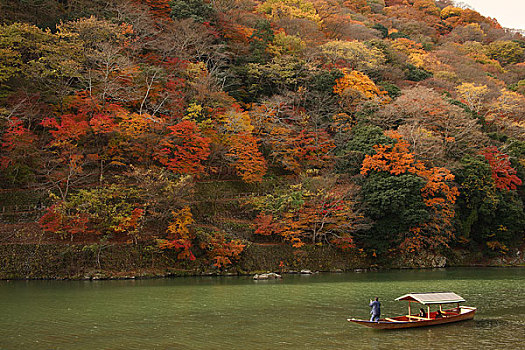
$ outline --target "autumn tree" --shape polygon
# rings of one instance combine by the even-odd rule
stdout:
[[[501,152],[495,147],[487,147],[482,152],[482,153],[489,164],[491,169],[491,175],[494,181],[496,188],[508,190],[516,190],[516,188],[522,184],[522,180],[516,175],[516,170],[511,165],[508,155]]]
[[[4,133],[1,138],[0,148],[2,151],[0,158],[0,170],[11,185],[22,185],[32,180],[36,168],[39,161],[39,152],[37,146],[37,136],[26,127],[24,125],[23,121],[16,117],[7,119],[4,129]]]
[[[213,263],[213,266],[219,269],[223,269],[229,267],[239,259],[246,245],[242,243],[242,241],[238,239],[232,239],[222,232],[216,231],[209,234],[203,234],[201,233],[199,238],[201,239],[200,248],[205,250],[208,257]]]
[[[467,106],[474,112],[479,113],[483,105],[483,100],[485,96],[489,91],[486,85],[478,85],[470,83],[464,83],[456,87],[456,90]]]
[[[193,122],[184,120],[177,124],[167,127],[169,133],[163,138],[155,152],[154,158],[161,164],[165,166],[170,170],[178,174],[193,174],[198,175],[204,172],[204,167],[203,163],[207,158],[210,152],[209,145],[209,139],[201,135],[197,125]]]
[[[341,104],[344,109],[349,111],[353,111],[359,102],[366,100],[372,100],[376,99],[383,102],[389,101],[386,91],[381,90],[368,76],[363,73],[354,70],[352,71],[344,70],[344,76],[336,80],[336,84],[333,88],[334,93],[335,93],[341,97]]]
[[[453,105],[446,101],[438,94],[430,89],[422,87],[417,87],[403,91],[403,95],[398,98],[391,104],[387,105],[372,119],[380,125],[388,127],[395,127],[401,125],[414,125],[423,128],[434,136],[439,138],[445,155],[452,157],[460,156],[471,150],[476,150],[474,146],[484,139],[477,121],[465,113],[460,107]]]
[[[173,220],[169,225],[166,232],[166,239],[157,239],[158,246],[162,249],[172,249],[178,252],[177,258],[183,260],[196,260],[195,256],[192,250],[193,241],[195,235],[190,226],[195,223],[190,207],[185,207],[177,211],[172,211]]]
[[[335,40],[324,44],[320,47],[322,55],[326,58],[329,63],[336,64],[341,67],[364,71],[376,69],[385,63],[385,58],[382,52],[378,49],[374,47],[370,47],[363,43],[358,41],[345,41]]]
[[[266,161],[263,156],[258,147],[257,139],[252,135],[248,133],[243,133],[236,135],[232,135],[230,138],[230,147],[227,156],[234,158],[234,165],[238,173],[245,182],[261,182],[262,178],[265,174],[267,169]]]
[[[356,206],[356,203],[352,200],[355,190],[352,186],[344,185],[335,185],[332,179],[325,179],[321,177],[314,177],[305,181],[305,188],[302,184],[294,185],[274,195],[253,198],[250,203],[260,212],[255,222],[256,234],[271,236],[277,236],[288,242],[295,248],[299,248],[308,243],[330,243],[345,249],[355,247],[352,234],[366,225]]]
[[[44,231],[65,237],[69,236],[71,240],[91,234],[108,237],[121,236],[127,237],[136,243],[140,235],[140,229],[144,213],[144,202],[136,189],[115,185],[111,186],[79,191],[63,201],[59,201],[48,209],[40,220],[40,224]]]
[[[383,196],[390,194],[395,188],[406,187],[404,191],[411,189],[412,194],[410,199],[406,201],[407,194],[401,196],[399,200],[405,207],[419,203],[425,206],[418,205],[415,217],[419,218],[418,222],[409,221],[412,227],[403,226],[395,233],[397,240],[392,248],[400,248],[404,252],[419,251],[424,248],[434,250],[443,246],[447,246],[453,237],[452,222],[454,215],[454,205],[458,192],[456,187],[449,185],[455,178],[448,169],[435,167],[429,168],[415,158],[408,148],[409,144],[396,132],[390,132],[386,135],[395,140],[395,144],[378,145],[374,146],[375,154],[365,156],[361,170],[361,174],[366,175],[372,173],[372,184],[382,176],[386,176],[383,189],[375,188]],[[380,213],[393,213],[397,210],[394,206],[389,212],[384,208],[377,208],[379,203],[390,203],[384,199],[370,199],[367,203],[378,210],[379,220],[384,218]],[[391,181],[410,181],[411,185],[398,185],[389,190]],[[380,235],[381,230],[376,229],[371,235]],[[408,213],[414,213],[414,208],[408,207]],[[402,178],[398,179],[391,179],[392,176]],[[376,237],[376,243],[382,236]],[[423,216],[421,210],[427,213]]]

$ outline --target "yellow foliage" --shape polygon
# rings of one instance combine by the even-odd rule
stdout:
[[[203,116],[202,115],[203,109],[202,105],[194,103],[191,103],[188,107],[186,117],[189,119],[197,120],[198,119]]]
[[[486,85],[478,85],[471,83],[464,83],[456,87],[456,90],[461,97],[470,109],[479,112],[482,106],[482,102],[483,98],[489,91]]]
[[[167,229],[168,238],[189,239],[191,238],[189,228],[189,226],[195,223],[191,211],[190,207],[185,207],[177,211],[172,211],[174,219],[170,224]]]
[[[269,17],[276,20],[284,17],[293,18],[297,18],[308,19],[321,25],[322,20],[311,2],[304,0],[268,0],[257,7],[258,12],[265,13]]]
[[[506,254],[508,251],[508,247],[504,244],[498,241],[488,241],[490,242],[486,242],[487,247],[489,248],[493,251],[499,251],[499,253],[504,254]]]
[[[423,12],[430,15],[439,16],[440,14],[440,9],[438,8],[433,0],[415,0],[412,6]]]
[[[234,110],[229,110],[220,116],[220,121],[224,129],[223,131],[230,134],[247,133],[251,133],[254,128],[251,123],[251,118],[248,112],[242,112]]]
[[[440,14],[442,19],[446,19],[450,17],[458,17],[462,15],[463,9],[457,7],[451,6],[447,6],[441,10],[441,14]]]
[[[363,43],[358,41],[349,41],[333,40],[321,46],[321,53],[333,63],[340,61],[345,61],[349,63],[351,67],[362,70],[365,69],[374,69],[385,63],[385,56],[378,48],[370,47]]]
[[[447,70],[440,70],[436,72],[435,71],[434,76],[435,78],[452,82],[457,82],[458,78],[458,76],[455,72]]]
[[[412,40],[405,38],[399,38],[393,41],[392,47],[398,51],[404,53],[409,57],[410,63],[419,68],[424,68],[434,72],[441,63],[434,55],[430,54],[424,50],[422,45]]]
[[[387,92],[382,90],[365,74],[358,71],[349,71],[345,70],[343,77],[336,80],[336,84],[333,89],[334,93],[335,93],[341,96],[357,94],[360,99],[372,99],[379,97],[386,96]]]
[[[208,75],[208,70],[206,64],[206,63],[199,61],[200,62],[192,63],[188,63],[187,67],[186,72],[190,81],[195,81],[204,76]]]

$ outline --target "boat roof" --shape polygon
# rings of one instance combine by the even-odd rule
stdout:
[[[431,293],[412,293],[401,296],[396,299],[398,301],[402,300],[411,301],[417,302],[423,304],[438,304],[451,303],[466,302],[463,298],[455,293],[451,292],[433,292]]]

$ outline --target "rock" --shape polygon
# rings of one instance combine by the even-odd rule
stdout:
[[[302,274],[313,274],[311,270],[304,269],[299,272]]]
[[[443,256],[435,256],[432,262],[432,267],[436,267],[441,268],[446,266],[447,258]]]
[[[253,279],[256,280],[263,280],[274,279],[278,279],[282,278],[282,276],[276,273],[272,273],[257,274],[253,276]]]
[[[107,279],[107,276],[103,275],[105,274],[100,273],[96,273],[91,276],[91,280],[103,280]]]

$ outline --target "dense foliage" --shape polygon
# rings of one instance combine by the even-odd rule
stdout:
[[[523,243],[525,223],[525,39],[475,11],[459,7],[449,0],[234,0],[16,1],[0,4],[0,183],[3,191],[36,190],[45,208],[38,220],[45,233],[64,240],[116,240],[122,242],[155,241],[160,249],[176,249],[181,260],[204,256],[219,269],[233,264],[248,242],[286,242],[299,249],[306,244],[331,244],[343,249],[359,249],[370,257],[443,251],[456,246],[500,255]],[[244,189],[229,197],[219,189],[202,191],[203,185],[229,182]],[[250,236],[224,226],[227,217],[252,224]],[[230,203],[210,213],[221,200]]]

